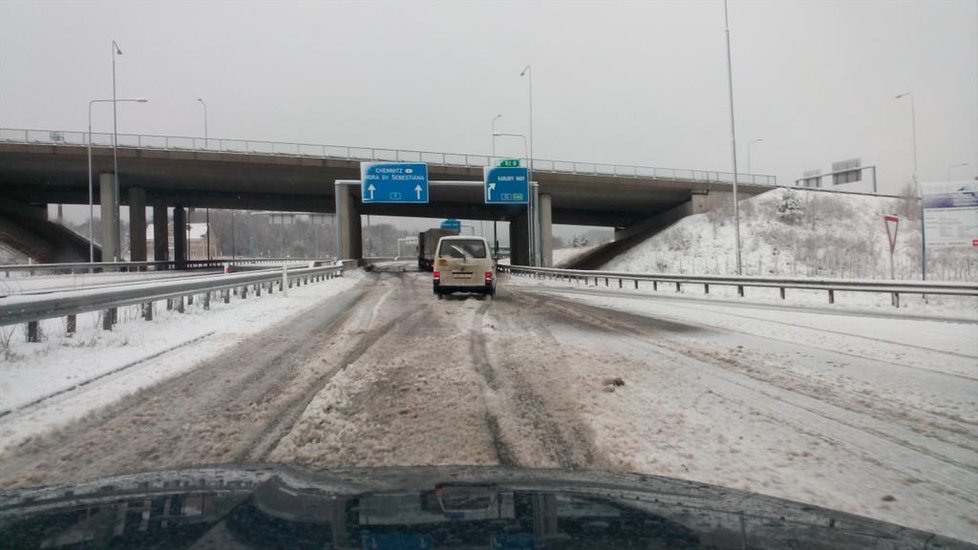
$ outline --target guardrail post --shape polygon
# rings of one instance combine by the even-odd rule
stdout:
[[[210,308],[210,303],[211,293],[212,292],[208,291],[204,293],[203,298],[203,309],[205,310],[209,310]]]
[[[636,279],[632,282],[634,282],[634,289],[637,290],[638,290],[639,286],[639,283],[638,279]]]
[[[609,278],[605,277],[605,286],[608,287],[609,285]],[[597,285],[597,280],[596,283]]]
[[[222,294],[223,302],[226,304],[230,303],[231,289],[223,289]]]
[[[658,281],[653,280],[653,291],[657,291]]]
[[[676,282],[676,292],[679,293],[681,292],[681,284],[680,282]]]
[[[169,311],[173,309],[173,303],[172,298],[168,298],[166,301],[166,309]]]
[[[709,285],[708,283],[704,283],[704,292],[705,294],[709,294]]]
[[[623,281],[620,277],[618,280],[620,289],[623,288]]]
[[[176,308],[178,313],[184,313],[185,311],[184,301],[182,296],[176,298],[177,302],[177,304]]]
[[[255,285],[255,293],[256,297],[260,297],[261,295],[261,291],[262,285],[263,284],[259,283]]]
[[[240,295],[242,299],[247,299],[247,294],[248,288],[247,290],[247,285],[246,285],[241,288]]]
[[[153,302],[147,302],[142,304],[142,308],[143,316],[144,320],[149,321],[153,320]]]
[[[118,308],[112,308],[110,309],[111,315],[111,321],[113,325],[117,324],[118,322]]]
[[[834,304],[835,299],[834,294],[834,290],[829,288],[828,292],[829,302],[830,304]]]
[[[40,336],[39,321],[31,321],[27,323],[27,343],[38,343],[40,340]]]
[[[786,296],[786,292],[785,287],[782,287],[778,290],[780,290],[780,298],[783,300],[785,300]]]
[[[187,305],[189,306],[193,304],[193,298],[194,298],[193,294],[191,294],[187,296]]]
[[[892,294],[892,302],[893,306],[899,308],[899,293],[895,292],[893,293]]]
[[[744,286],[742,285],[737,285],[738,294],[740,297],[744,297]]]
[[[107,330],[112,331],[112,310],[110,309],[103,312],[102,325],[103,330]]]
[[[76,331],[77,323],[76,314],[68,314],[66,322],[66,332],[68,336],[74,335]]]

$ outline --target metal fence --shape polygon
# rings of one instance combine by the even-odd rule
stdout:
[[[153,319],[153,302],[167,300],[168,307],[183,312],[185,303],[192,304],[195,296],[199,296],[204,309],[209,309],[212,295],[218,292],[224,303],[229,303],[232,293],[246,299],[250,291],[259,297],[262,291],[273,292],[276,284],[281,292],[294,286],[341,276],[344,268],[339,264],[323,266],[276,270],[266,270],[201,278],[169,280],[138,285],[127,285],[34,295],[12,296],[0,301],[0,326],[27,323],[27,340],[33,342],[39,341],[39,320],[67,317],[67,334],[75,333],[76,314],[103,311],[103,329],[110,330],[118,320],[117,307],[142,304],[143,317],[147,320]]]
[[[788,278],[753,276],[685,275],[673,274],[646,274],[619,272],[527,267],[522,266],[500,265],[499,269],[514,275],[545,279],[588,282],[593,279],[596,286],[602,279],[607,287],[611,281],[616,281],[619,288],[624,288],[624,282],[628,281],[638,290],[640,282],[651,283],[653,290],[657,290],[660,284],[675,285],[676,292],[680,292],[683,285],[702,285],[705,294],[709,294],[711,286],[721,286],[736,287],[739,296],[744,297],[744,288],[779,288],[781,300],[786,299],[786,289],[827,291],[829,304],[835,303],[835,292],[846,291],[890,294],[894,307],[899,307],[901,294],[938,295],[978,297],[978,283],[880,280],[862,280],[794,277]]]
[[[365,161],[422,162],[434,164],[480,168],[491,164],[504,157],[491,157],[486,155],[316,144],[289,143],[251,140],[131,134],[118,134],[118,147],[125,148],[156,149],[174,151],[211,152],[229,154],[252,154]],[[532,159],[532,169],[536,172],[678,180],[703,182],[732,183],[733,173],[701,170],[664,168],[542,159]],[[26,144],[88,146],[88,134],[84,132],[20,129],[0,129],[0,142]],[[766,175],[738,174],[738,183],[769,186],[777,186],[776,176]],[[92,133],[92,145],[109,148],[112,144],[112,133]]]

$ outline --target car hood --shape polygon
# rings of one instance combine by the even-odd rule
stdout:
[[[222,466],[124,475],[76,484],[0,492],[0,547],[22,548],[72,546],[98,547],[221,548],[491,548],[495,549],[576,548],[976,548],[966,543],[916,530],[814,506],[711,485],[656,476],[553,470],[526,470],[490,467],[422,467],[351,469],[317,471],[282,465]]]

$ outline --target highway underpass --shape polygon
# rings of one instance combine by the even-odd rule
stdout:
[[[519,245],[529,239],[525,207],[485,206],[481,188],[484,167],[495,160],[483,155],[210,139],[125,135],[118,136],[119,196],[115,192],[110,134],[94,134],[91,155],[95,199],[108,215],[101,238],[105,260],[118,256],[118,206],[130,206],[131,261],[147,259],[145,207],[152,207],[154,220],[167,220],[169,208],[173,208],[172,222],[181,226],[186,220],[186,207],[334,213],[339,201],[345,229],[341,256],[356,259],[363,257],[359,229],[361,215],[459,218],[509,222],[513,243],[513,263],[530,264],[529,250]],[[718,172],[614,165],[533,159],[532,179],[539,184],[542,264],[550,265],[549,224],[567,224],[615,227],[617,239],[708,209],[713,201],[730,196],[732,174]],[[88,204],[88,136],[84,133],[0,129],[0,196],[6,201],[33,206],[32,211],[42,215],[46,204]],[[361,161],[426,161],[430,180],[458,182],[433,186],[429,204],[363,204],[358,190],[346,185],[347,198],[336,196],[336,181],[359,179]],[[772,176],[741,176],[740,191],[747,197],[767,190],[777,183]],[[156,243],[165,243],[165,225],[158,222]],[[154,257],[168,260],[168,251],[161,247]]]

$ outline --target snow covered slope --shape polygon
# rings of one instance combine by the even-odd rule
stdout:
[[[864,278],[889,278],[889,247],[883,216],[890,213],[901,216],[895,255],[895,271],[897,279],[921,278],[920,251],[920,222],[916,202],[895,198],[783,189],[776,189],[741,201],[741,232],[743,271],[744,275],[822,276]],[[731,274],[736,272],[732,205],[727,203],[705,213],[687,217],[607,264],[602,269],[636,272]],[[970,251],[928,251],[928,280],[978,280],[978,255]]]

